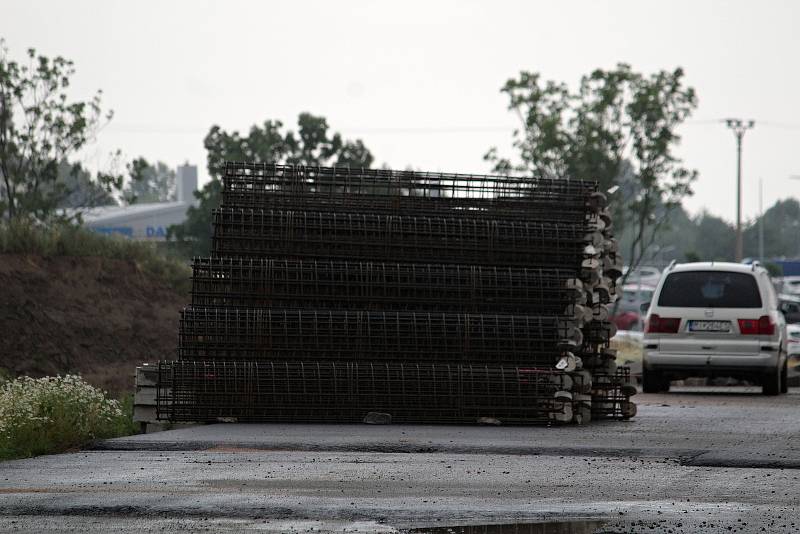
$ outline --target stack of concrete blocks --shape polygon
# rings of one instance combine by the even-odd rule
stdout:
[[[619,245],[613,234],[613,223],[606,196],[600,192],[594,192],[587,205],[588,219],[585,254],[578,278],[567,280],[566,285],[574,295],[575,302],[567,307],[563,327],[568,334],[561,342],[562,353],[554,366],[566,373],[556,379],[562,389],[556,394],[565,407],[562,413],[554,412],[553,419],[559,422],[587,423],[593,419],[609,418],[616,419],[629,419],[636,415],[636,406],[629,398],[637,393],[627,368],[617,366],[615,349],[609,347],[617,329],[610,316],[619,297],[616,284],[622,273],[623,261],[619,251]]]

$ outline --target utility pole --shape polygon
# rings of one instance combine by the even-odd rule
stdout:
[[[764,262],[764,223],[763,202],[763,182],[762,178],[759,178],[759,214],[758,237],[759,261]]]
[[[753,120],[732,119],[725,119],[726,126],[734,131],[737,144],[737,188],[736,201],[737,205],[736,222],[736,241],[735,262],[741,262],[743,258],[743,240],[741,224],[741,162],[742,140],[744,133],[749,129],[753,128],[755,123]]]

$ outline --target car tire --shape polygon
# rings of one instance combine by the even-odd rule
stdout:
[[[662,391],[663,389],[665,379],[661,374],[655,371],[648,371],[645,367],[642,372],[642,388],[644,393],[657,393]]]
[[[783,367],[779,366],[764,375],[762,385],[762,394],[769,396],[775,396],[781,394],[782,377],[783,373],[781,371]]]
[[[669,392],[670,390],[671,384],[671,380],[668,378],[662,375],[661,378],[661,391],[664,392]]]
[[[785,361],[782,370],[782,374],[780,384],[780,393],[784,394],[788,392],[788,361]]]

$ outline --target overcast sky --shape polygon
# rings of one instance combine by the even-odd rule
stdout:
[[[270,118],[293,124],[301,110],[324,115],[333,129],[364,140],[381,165],[458,172],[488,172],[482,156],[491,145],[510,155],[511,131],[517,124],[498,88],[522,69],[540,72],[546,78],[576,84],[583,73],[625,62],[645,73],[682,66],[689,84],[696,88],[700,102],[691,123],[684,125],[679,155],[701,174],[687,207],[694,213],[705,208],[732,221],[735,214],[735,146],[733,134],[715,120],[730,116],[756,119],[756,128],[744,136],[744,215],[751,218],[758,210],[758,178],[764,178],[764,204],[800,194],[800,181],[788,177],[800,173],[800,67],[800,2],[792,1],[469,1],[318,1],[264,2],[3,0],[0,4],[0,33],[14,57],[21,57],[29,46],[47,55],[62,55],[76,61],[75,93],[86,98],[99,87],[116,115],[84,158],[92,165],[104,164],[108,152],[119,147],[127,157],[143,156],[175,165],[187,160],[200,165],[202,181],[207,177],[202,140],[210,125],[242,130]]]

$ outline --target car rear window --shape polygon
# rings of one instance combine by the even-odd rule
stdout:
[[[755,277],[749,274],[723,271],[690,271],[672,273],[667,276],[659,296],[658,305],[668,307],[738,308],[760,308],[762,303]]]

